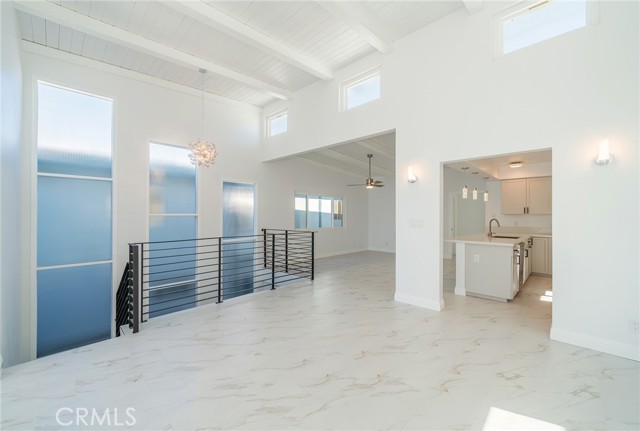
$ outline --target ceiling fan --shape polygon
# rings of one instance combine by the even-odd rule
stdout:
[[[346,186],[364,186],[368,189],[371,189],[375,187],[384,187],[384,186],[381,181],[374,180],[371,176],[371,160],[373,156],[372,154],[367,154],[367,156],[369,160],[369,174],[364,184],[350,184]]]

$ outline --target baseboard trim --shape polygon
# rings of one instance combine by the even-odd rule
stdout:
[[[466,289],[464,288],[460,288],[456,286],[454,289],[454,293],[457,295],[466,296]]]
[[[362,248],[361,249],[357,249],[341,250],[337,251],[318,254],[315,255],[315,258],[319,259],[347,254],[362,252],[367,251],[369,250]]]
[[[395,250],[390,249],[376,248],[370,248],[367,250],[372,251],[378,252],[391,253],[395,253]]]
[[[396,301],[436,311],[441,311],[444,307],[444,300],[436,301],[431,300],[421,297],[396,292],[394,296],[395,301]]]
[[[640,361],[640,349],[632,345],[611,341],[606,339],[600,338],[560,329],[552,328],[550,332],[550,339],[590,349],[633,360]]]

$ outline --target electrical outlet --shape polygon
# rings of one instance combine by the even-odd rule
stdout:
[[[640,330],[640,324],[638,320],[629,319],[628,326],[629,324],[629,331],[634,332],[639,332]]]
[[[473,262],[480,262],[480,255],[476,254],[474,254],[473,257]]]

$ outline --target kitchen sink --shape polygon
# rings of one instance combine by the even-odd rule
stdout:
[[[492,238],[496,238],[509,239],[517,239],[521,237],[522,236],[514,236],[498,235],[494,235],[490,237]]]

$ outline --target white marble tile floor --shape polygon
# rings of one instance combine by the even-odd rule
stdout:
[[[549,340],[552,303],[539,300],[552,285],[549,278],[532,277],[513,302],[503,303],[445,293],[446,310],[434,312],[394,301],[394,254],[367,252],[318,260],[316,281],[305,285],[278,289],[153,319],[139,333],[64,352],[4,370],[0,388],[1,399],[0,426],[2,430],[132,429],[139,430],[389,430],[639,430],[639,366],[637,362]],[[96,411],[103,424],[90,423],[92,410]],[[76,415],[89,411],[83,423]]]

